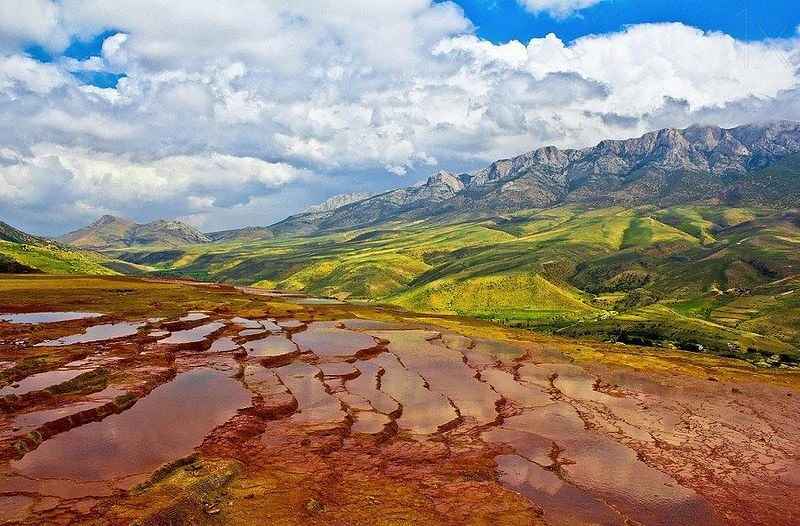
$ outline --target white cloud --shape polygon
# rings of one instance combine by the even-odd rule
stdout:
[[[620,109],[624,105],[630,114],[646,111],[660,104],[664,97],[683,98],[695,107],[723,104],[748,95],[768,97],[797,84],[796,65],[791,64],[788,50],[777,45],[741,42],[721,33],[709,33],[677,23],[667,24],[646,24],[630,27],[619,33],[584,37],[567,46],[553,34],[529,42],[527,69],[534,75],[560,71],[572,71],[588,78],[607,83],[613,89],[608,103]]]
[[[58,109],[46,109],[31,118],[31,122],[56,131],[72,135],[96,137],[101,139],[116,140],[128,138],[135,133],[135,128],[128,124],[107,117],[101,114],[92,113],[78,115],[70,114]]]
[[[61,23],[61,13],[58,3],[48,0],[3,0],[0,4],[0,53],[4,49],[13,50],[21,48],[30,43],[37,43],[53,50],[63,49],[69,43],[69,35]]]
[[[519,4],[532,13],[549,13],[553,18],[562,19],[570,16],[577,12],[602,2],[604,0],[518,0]]]
[[[147,161],[139,161],[129,157],[49,144],[36,144],[27,157],[9,149],[0,159],[0,211],[31,209],[45,215],[41,220],[62,222],[91,220],[96,213],[126,213],[147,207],[172,217],[179,214],[212,213],[217,206],[228,207],[247,203],[254,193],[278,189],[288,184],[312,178],[311,172],[282,163],[271,163],[253,158],[210,153],[187,156],[173,156]]]
[[[27,92],[32,92],[38,95],[44,95],[66,84],[70,81],[67,76],[55,66],[41,63],[28,57],[20,55],[13,55],[5,56],[0,55],[0,94],[4,93],[9,96],[15,98]]]
[[[310,195],[318,192],[323,178],[338,194],[352,189],[357,177],[374,179],[375,190],[398,184],[396,174],[407,173],[416,180],[435,164],[443,169],[467,169],[546,144],[583,147],[604,138],[633,136],[658,126],[684,126],[695,120],[735,125],[753,118],[800,118],[800,39],[742,42],[722,33],[708,33],[680,24],[636,25],[617,33],[589,36],[568,43],[554,35],[498,45],[479,38],[457,5],[419,0],[378,0],[366,3],[355,0],[243,0],[235,6],[210,0],[63,0],[55,17],[57,30],[42,32],[50,42],[59,31],[85,39],[113,27],[118,32],[105,39],[99,56],[80,61],[63,59],[47,65],[14,52],[0,55],[0,149],[14,150],[25,158],[13,170],[56,174],[52,180],[63,182],[57,193],[45,176],[30,179],[44,191],[27,191],[24,203],[4,219],[14,222],[12,214],[33,216],[92,174],[95,188],[75,195],[58,210],[63,216],[84,219],[93,211],[111,209],[137,212],[121,200],[126,192],[139,197],[144,190],[124,183],[155,173],[147,185],[164,198],[142,197],[152,213],[189,215],[211,228],[251,217],[260,198],[270,203],[269,214],[258,208],[261,220],[275,219],[313,203],[299,199],[272,199],[298,184]],[[114,89],[82,85],[70,71],[125,73]],[[291,182],[274,185],[241,173],[261,173],[258,162],[267,165],[273,180],[282,165]],[[208,153],[256,162],[232,165],[212,160]],[[548,2],[575,8],[588,2]]]

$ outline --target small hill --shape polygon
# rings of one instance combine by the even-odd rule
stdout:
[[[179,221],[160,220],[144,224],[139,224],[127,219],[108,215],[104,215],[89,226],[77,230],[60,237],[59,241],[81,248],[97,250],[119,249],[135,246],[178,246],[212,242],[210,238],[193,227]]]
[[[75,249],[47,239],[26,233],[1,221],[0,224],[0,273],[41,273],[111,275],[123,272],[121,269],[137,270],[134,265],[125,262],[112,260],[98,253]]]
[[[76,246],[87,248],[102,248],[124,244],[130,232],[136,225],[133,221],[109,215],[105,215],[86,227],[76,230],[58,238],[61,241]]]
[[[35,244],[43,241],[41,238],[28,234],[5,223],[0,221],[0,240],[15,243],[20,243]]]

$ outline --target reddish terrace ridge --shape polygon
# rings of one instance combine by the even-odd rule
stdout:
[[[679,351],[564,339],[457,317],[427,316],[391,309],[318,301],[261,290],[178,281],[50,276],[3,276],[0,287],[0,524],[163,525],[279,524],[294,525],[484,525],[797,525],[800,515],[800,372],[784,369],[759,369],[745,362]]]

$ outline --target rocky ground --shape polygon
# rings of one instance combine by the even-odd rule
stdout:
[[[670,524],[790,525],[800,523],[800,422],[800,375],[792,370],[759,370],[746,363],[681,352],[558,339],[457,318],[433,317],[221,286],[115,278],[66,278],[37,276],[0,278],[0,428],[0,522],[12,524],[371,524]]]

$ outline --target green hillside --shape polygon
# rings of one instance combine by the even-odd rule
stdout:
[[[109,259],[99,254],[68,249],[54,244],[48,245],[33,245],[13,243],[5,241],[0,241],[0,255],[5,261],[16,263],[19,267],[16,272],[41,272],[55,274],[75,274],[112,275],[122,273],[109,267]],[[129,264],[124,267],[120,266],[119,270],[134,267]],[[10,272],[15,272],[13,268],[9,266]]]
[[[34,273],[67,274],[109,275],[122,274],[141,274],[145,269],[124,261],[114,260],[100,253],[80,250],[23,232],[0,221],[0,273]]]
[[[194,245],[162,250],[134,249],[107,252],[114,257],[150,266],[163,273],[337,297],[394,304],[414,311],[456,314],[496,320],[511,325],[633,343],[675,345],[737,355],[760,363],[774,354],[791,360],[800,344],[800,281],[800,221],[798,213],[756,208],[685,205],[673,207],[599,208],[569,205],[545,210],[530,210],[494,217],[434,219],[409,222],[389,222],[373,227],[313,236],[281,236],[264,241]]]

